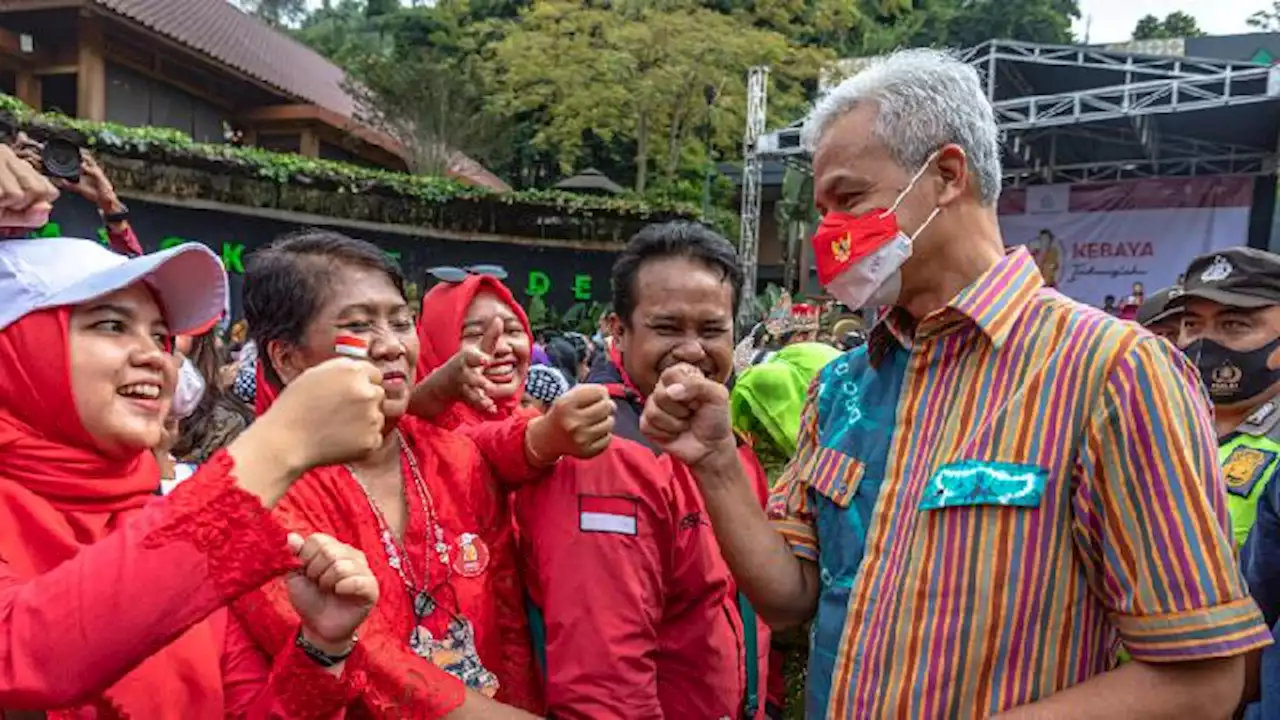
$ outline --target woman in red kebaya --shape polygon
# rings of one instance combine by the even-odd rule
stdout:
[[[259,412],[271,406],[274,394],[315,365],[353,348],[367,348],[368,360],[381,372],[385,394],[385,442],[361,461],[315,469],[297,483],[276,510],[284,523],[295,530],[324,532],[365,551],[382,588],[381,600],[361,631],[360,645],[366,649],[367,685],[349,714],[361,718],[492,718],[529,717],[519,709],[540,711],[541,690],[531,651],[509,515],[484,460],[471,440],[407,413],[418,363],[419,343],[398,266],[374,245],[332,232],[313,230],[287,237],[254,254],[246,273],[244,301],[247,319],[260,354],[257,396]],[[277,583],[242,600],[235,609],[261,645],[273,654],[288,647],[288,628],[298,621]],[[449,372],[466,370],[458,360]]]
[[[268,511],[305,469],[363,454],[376,444],[382,419],[377,373],[361,363],[342,361],[314,369],[283,396],[274,409],[167,498],[156,498],[161,478],[150,448],[159,441],[176,381],[170,337],[205,324],[222,310],[226,278],[216,257],[202,246],[188,245],[129,260],[89,240],[51,239],[0,241],[0,710],[47,711],[46,717],[214,720],[226,717],[337,718],[360,685],[361,652],[354,633],[378,597],[378,587],[361,554],[325,536],[291,537]],[[292,569],[288,597],[298,614],[288,631],[293,649],[269,663],[222,608],[243,593]]]
[[[493,265],[470,268],[436,268],[430,272],[441,282],[425,295],[417,326],[421,348],[417,365],[419,377],[426,378],[414,394],[412,412],[464,434],[475,442],[499,481],[511,486],[538,478],[562,456],[590,458],[605,450],[612,435],[614,407],[604,387],[593,385],[577,385],[558,399],[545,414],[520,406],[532,351],[533,334],[526,314],[501,280],[502,270]],[[469,365],[472,372],[461,372],[459,365]]]

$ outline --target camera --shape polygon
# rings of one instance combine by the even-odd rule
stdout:
[[[82,156],[79,146],[69,141],[51,137],[45,141],[41,150],[42,171],[48,176],[74,182],[79,182],[82,168]]]
[[[82,157],[79,140],[84,139],[71,132],[60,135],[55,132],[32,130],[33,137],[27,137],[23,142],[24,147],[34,147],[39,149],[40,163],[37,169],[47,176],[65,180],[73,183],[79,181],[82,173]],[[23,137],[19,130],[19,126],[12,116],[0,111],[0,142],[7,144],[15,144]]]

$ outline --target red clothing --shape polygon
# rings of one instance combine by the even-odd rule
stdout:
[[[688,468],[649,445],[639,432],[639,396],[624,385],[617,368],[606,366],[614,375],[589,380],[608,383],[618,409],[615,437],[604,454],[590,460],[562,459],[548,480],[517,492],[516,509],[531,599],[545,617],[548,712],[556,718],[627,719],[741,718],[743,710],[746,657],[735,582],[722,558],[697,485]],[[758,713],[762,718],[768,666],[769,632],[757,621]],[[763,506],[767,492],[767,477],[750,449],[744,446],[740,452]]]
[[[425,378],[434,370],[444,364],[458,352],[465,318],[472,302],[480,292],[493,293],[509,307],[523,326],[531,343],[533,335],[527,316],[511,292],[501,281],[487,275],[470,275],[460,283],[439,283],[424,296],[417,327],[420,343],[420,351],[417,370],[419,379]],[[456,402],[436,421],[444,427],[456,427],[509,418],[519,407],[521,396],[517,395],[497,400],[498,412],[495,416],[485,416],[462,401]],[[516,370],[522,378],[528,370],[526,359],[525,364]]]
[[[139,256],[145,253],[130,224],[126,221],[121,223],[118,229],[113,229],[109,223],[106,227],[106,232],[110,249],[118,253],[129,256]]]
[[[0,560],[0,708],[36,710],[65,709],[55,717],[220,720],[224,718],[340,718],[349,697],[361,687],[361,650],[347,661],[343,680],[332,676],[295,649],[270,664],[223,609],[232,599],[296,565],[285,547],[284,533],[256,498],[233,485],[231,458],[221,452],[164,500],[157,499],[103,538],[51,569],[33,575]],[[24,507],[0,498],[0,527],[14,528]],[[204,651],[172,658],[180,644]]]
[[[489,553],[487,567],[476,577],[465,577],[441,564],[427,537],[426,509],[411,485],[405,484],[408,512],[403,541],[411,565],[420,581],[424,558],[431,560],[429,585],[442,608],[426,616],[423,624],[438,638],[446,632],[451,610],[474,624],[478,655],[486,668],[498,676],[500,684],[497,700],[536,712],[540,709],[540,691],[524,614],[511,524],[488,472],[474,445],[464,438],[412,418],[403,418],[398,425],[417,462],[454,559],[461,550],[460,535],[474,533]],[[458,708],[464,700],[463,683],[413,652],[407,643],[415,625],[412,601],[399,574],[389,566],[378,521],[356,479],[342,466],[314,469],[297,483],[276,509],[283,524],[300,532],[324,532],[365,552],[382,590],[379,602],[360,631],[360,645],[366,647],[368,686],[350,716],[374,718],[439,718]],[[236,611],[261,645],[274,652],[289,646],[289,629],[298,623],[282,582],[274,582],[236,604]],[[412,477],[406,463],[404,477]]]
[[[227,627],[225,614],[215,613],[234,597],[295,566],[282,529],[255,498],[234,486],[230,456],[220,455],[169,499],[149,506],[159,485],[159,472],[149,451],[118,459],[103,457],[80,422],[69,382],[68,308],[59,308],[29,314],[0,332],[0,691],[0,708],[61,711],[59,717],[220,718],[229,714],[262,717],[329,717],[340,711],[354,674],[344,683],[298,655],[281,659],[274,672]],[[309,689],[305,698],[291,687],[300,681]]]
[[[524,449],[524,437],[529,421],[541,415],[537,410],[519,408],[519,395],[497,401],[498,411],[492,415],[485,415],[463,402],[456,402],[432,421],[437,425],[465,434],[477,445],[498,480],[506,485],[515,486],[542,476],[546,471],[529,466]],[[481,292],[493,293],[507,304],[524,327],[526,335],[532,340],[532,331],[527,316],[508,288],[491,276],[473,275],[458,283],[440,283],[424,296],[418,327],[421,346],[418,365],[418,378],[422,379],[453,357],[459,350],[464,319],[475,296]],[[521,378],[529,371],[527,363],[516,369]]]

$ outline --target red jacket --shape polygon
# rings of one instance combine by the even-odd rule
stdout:
[[[0,713],[24,709],[73,708],[55,716],[82,719],[118,717],[132,710],[139,717],[188,720],[338,718],[363,683],[364,648],[359,647],[347,664],[341,681],[292,648],[272,661],[257,650],[243,628],[222,608],[231,600],[297,565],[285,543],[285,532],[255,497],[235,487],[231,457],[222,451],[167,497],[157,500],[114,531],[55,568],[37,575],[0,558]],[[180,682],[147,686],[148,696],[123,709],[98,696],[133,669],[146,666],[149,657],[183,634],[208,643],[210,655],[173,670]],[[0,507],[0,528],[11,529],[16,522],[8,507]],[[30,536],[30,543],[49,540]]]
[[[563,459],[550,478],[517,493],[517,514],[531,602],[545,622],[545,662],[548,715],[556,718],[697,719],[743,718],[746,687],[745,643],[735,584],[720,553],[697,483],[686,467],[648,444],[638,431],[639,397],[616,381],[609,384],[618,410],[616,437],[604,454],[590,460]],[[769,644],[767,627],[756,620],[757,717],[763,717]],[[765,474],[751,450],[743,446],[741,456],[763,504],[768,489]],[[612,366],[607,376],[592,380],[619,380]]]

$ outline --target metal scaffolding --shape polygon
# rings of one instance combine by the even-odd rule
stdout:
[[[1148,157],[1161,153],[1160,164],[1176,163],[1176,158],[1164,157],[1163,140],[1144,117],[1242,106],[1274,101],[1280,93],[1280,67],[1266,67],[1247,62],[1149,56],[1083,47],[1048,45],[1010,41],[992,41],[963,52],[960,56],[982,71],[1010,155],[1025,162],[1049,179],[1062,168],[1049,166],[1049,159],[1037,156],[1034,146],[1024,137],[1025,132],[1127,119],[1136,141]],[[762,136],[757,150],[766,158],[804,157],[806,153],[800,143],[801,122]],[[1025,75],[1026,68],[1058,68],[1052,79],[1060,86],[1080,86],[1056,92],[1042,92]],[[1256,154],[1275,154],[1273,141],[1265,147],[1244,148],[1250,162]],[[1129,160],[1098,159],[1099,166],[1118,167],[1136,163]],[[1011,167],[1010,178],[1026,178],[1027,168]],[[1079,71],[1076,78],[1069,77],[1068,67]],[[1270,172],[1272,168],[1260,168],[1258,172]]]
[[[761,206],[761,183],[763,160],[758,149],[759,141],[765,130],[767,117],[768,67],[758,66],[749,69],[746,126],[744,137],[744,159],[741,190],[740,258],[744,271],[744,289],[738,310],[739,326],[744,327],[753,314],[753,309],[758,263],[759,225]]]
[[[1154,177],[1229,174],[1276,175],[1280,135],[1280,66],[1267,67],[1254,62],[1147,54],[1095,47],[1055,45],[996,40],[962,51],[959,56],[980,71],[1001,132],[1005,186],[1012,187],[1050,183],[1081,183]],[[808,154],[800,142],[802,121],[760,136],[754,147],[748,146],[748,162],[778,161],[810,170]],[[760,188],[744,176],[743,215],[744,241],[749,227],[753,246],[758,229]],[[855,70],[860,64],[853,61],[844,67]]]

